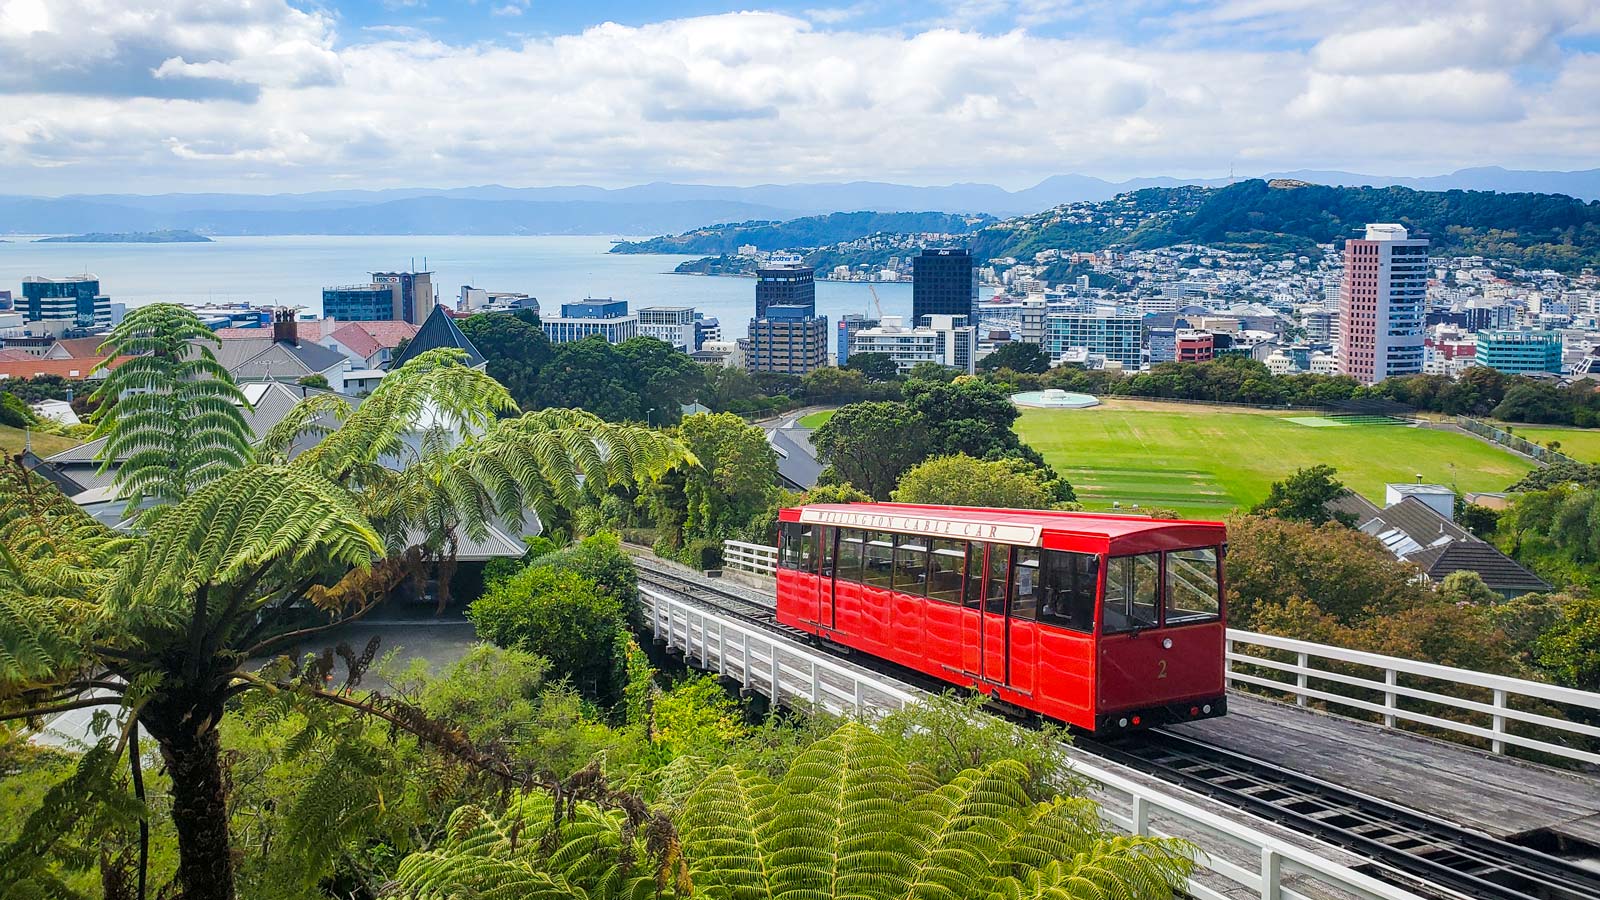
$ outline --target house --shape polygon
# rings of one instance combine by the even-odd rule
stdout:
[[[0,383],[9,378],[26,379],[47,375],[52,375],[71,380],[101,379],[104,373],[98,370],[104,364],[107,369],[113,369],[126,362],[129,357],[123,357],[107,362],[104,357],[81,359],[45,359],[26,354],[18,354],[27,358],[21,359],[12,356],[13,351],[0,351],[6,356],[0,357]]]
[[[323,376],[333,390],[344,393],[344,372],[354,367],[353,360],[344,354],[302,337],[291,310],[278,310],[271,330],[255,329],[259,336],[248,339],[227,339],[217,345],[206,342],[196,344],[210,351],[217,360],[238,382],[272,380],[292,383],[313,375]]]
[[[401,354],[391,360],[390,369],[396,369],[423,352],[440,348],[454,348],[466,351],[465,365],[482,371],[486,366],[486,360],[468,338],[464,335],[443,306],[436,304]]]
[[[1439,513],[1439,508],[1453,509],[1454,494],[1447,488],[1435,485],[1387,484],[1386,496],[1399,499],[1381,509],[1352,491],[1324,504],[1329,513],[1352,523],[1363,532],[1374,537],[1397,558],[1417,565],[1423,578],[1433,584],[1460,570],[1478,573],[1488,587],[1508,599],[1527,593],[1550,591],[1552,586],[1491,545],[1455,523],[1450,516]],[[1440,492],[1448,493],[1448,504]]]
[[[796,436],[802,433],[793,429],[775,428],[767,433],[769,444],[777,456],[779,482],[785,489],[801,491],[815,487],[823,469],[812,448],[804,444],[805,438]]]
[[[367,369],[385,369],[391,361],[394,352],[401,342],[414,340],[419,330],[418,326],[402,321],[356,321],[347,323],[321,338],[320,343],[357,361],[359,367]]]

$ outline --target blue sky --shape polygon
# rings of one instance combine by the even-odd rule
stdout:
[[[872,179],[927,184],[985,180],[1015,189],[1062,172],[1109,177],[1245,174],[1306,168],[1422,176],[1477,165],[1554,169],[1591,168],[1600,156],[1600,2],[1577,0],[937,0],[914,4],[869,0],[730,4],[703,0],[573,3],[538,0],[0,0],[0,193],[196,190],[291,191],[346,187],[593,184],[615,186],[661,180],[727,183]]]

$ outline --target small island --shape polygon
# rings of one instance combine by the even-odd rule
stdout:
[[[34,242],[79,243],[186,243],[213,242],[211,238],[188,230],[164,230],[149,232],[97,233],[39,238]]]

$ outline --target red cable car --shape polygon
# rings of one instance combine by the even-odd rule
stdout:
[[[1010,704],[1093,732],[1106,733],[1222,715],[1225,711],[1222,557],[1225,543],[1224,524],[1115,515],[898,504],[835,504],[781,510],[776,610],[780,622]]]

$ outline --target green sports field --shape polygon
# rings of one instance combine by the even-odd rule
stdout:
[[[797,423],[800,428],[813,429],[819,428],[833,417],[835,410],[822,410],[824,411],[814,412],[800,418]]]
[[[1533,464],[1461,433],[1379,424],[1344,425],[1306,416],[1112,399],[1100,407],[1080,410],[1024,409],[1016,427],[1020,435],[1071,481],[1086,509],[1106,509],[1114,504],[1168,507],[1190,517],[1218,517],[1237,507],[1246,509],[1264,498],[1272,482],[1299,468],[1324,463],[1334,466],[1345,484],[1381,505],[1385,482],[1414,481],[1419,472],[1425,481],[1456,485],[1460,491],[1499,491],[1519,479]]]
[[[1538,444],[1546,445],[1551,441],[1558,441],[1560,445],[1560,452],[1584,462],[1600,463],[1600,429],[1584,429],[1547,426],[1532,426],[1512,425],[1513,434]]]

